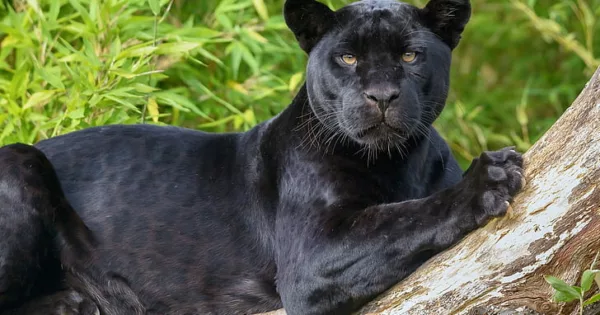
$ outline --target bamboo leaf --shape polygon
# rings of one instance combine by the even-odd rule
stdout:
[[[148,3],[152,12],[155,16],[158,16],[160,13],[160,1],[158,0],[148,0]]]
[[[265,4],[264,0],[254,0],[252,1],[255,9],[261,18],[261,19],[265,21],[269,19],[269,16],[266,4]]]
[[[57,92],[52,90],[46,90],[48,91],[43,91],[37,92],[30,96],[27,101],[23,106],[23,109],[27,109],[29,108],[42,106],[48,103],[53,96]]]
[[[159,114],[158,104],[157,103],[155,98],[154,97],[150,97],[148,100],[147,107],[149,113],[153,121],[156,123],[158,122]]]
[[[4,139],[14,131],[15,129],[14,123],[9,121],[8,124],[4,125],[4,128],[1,134],[0,135],[0,141]]]
[[[84,108],[78,108],[68,113],[68,117],[72,119],[80,119],[84,117]]]
[[[58,89],[64,90],[65,86],[62,81],[59,75],[58,75],[52,72],[54,71],[49,71],[44,68],[38,68],[37,71],[40,76],[47,82],[54,87]],[[57,71],[57,73],[61,73],[59,72]]]
[[[291,91],[295,91],[298,86],[302,81],[303,77],[303,72],[299,72],[291,76],[288,86],[290,92]]]
[[[188,53],[194,49],[195,49],[201,46],[201,44],[200,43],[188,42],[177,42],[173,43],[168,43],[162,44],[157,47],[156,53],[163,54],[171,54]]]
[[[14,100],[20,97],[25,95],[29,81],[30,76],[29,67],[25,64],[18,68],[14,75],[9,88],[9,93]]]

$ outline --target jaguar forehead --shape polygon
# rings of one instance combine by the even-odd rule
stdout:
[[[411,5],[400,2],[387,0],[367,0],[344,7],[338,11],[337,18],[338,23],[346,27],[339,27],[333,33],[333,38],[342,39],[338,42],[345,48],[349,48],[355,53],[365,52],[367,50],[378,52],[383,50],[387,51],[390,46],[395,43],[397,47],[401,37],[404,40],[408,39],[407,35],[413,33],[421,24],[417,14],[418,10]],[[421,36],[411,36],[411,38],[418,38]]]
[[[343,24],[353,23],[359,26],[370,25],[384,23],[380,26],[387,25],[392,25],[400,23],[414,21],[416,16],[417,8],[409,4],[393,0],[362,0],[348,5],[338,10],[337,19]],[[385,31],[385,27],[382,29],[378,29],[378,31]],[[348,32],[352,32],[351,28]]]
[[[387,9],[405,9],[412,8],[412,6],[406,3],[398,1],[392,0],[364,0],[355,2],[348,5],[348,7],[354,7],[359,8],[363,10],[367,10],[371,11]]]

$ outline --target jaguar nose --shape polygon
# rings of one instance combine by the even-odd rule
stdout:
[[[382,113],[384,113],[390,103],[399,98],[400,94],[399,89],[391,86],[384,86],[378,87],[370,88],[364,91],[363,95],[365,98],[368,105],[374,106],[378,106]]]

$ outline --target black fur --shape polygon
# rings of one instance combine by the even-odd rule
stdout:
[[[334,24],[335,14],[325,5],[316,1],[298,0],[287,0],[284,6],[284,15],[286,22],[298,40],[300,47],[307,52],[311,51],[313,47],[330,28]]]
[[[77,292],[67,292],[69,288],[64,285],[63,269],[85,260],[97,244],[92,234],[66,200],[52,166],[43,153],[33,147],[20,144],[15,144],[0,148],[0,226],[0,308],[5,309],[20,305],[32,297],[60,292],[53,298],[39,298],[23,308],[1,314],[26,314],[30,315],[65,314],[93,315],[93,312],[78,312],[93,307],[93,302],[84,300]],[[69,309],[77,309],[76,313],[69,313]]]
[[[505,214],[508,202],[521,187],[521,156],[510,149],[482,154],[463,175],[444,141],[431,125],[443,108],[448,90],[451,53],[470,14],[469,1],[432,1],[423,9],[388,0],[368,0],[355,3],[334,12],[314,1],[287,0],[285,18],[309,57],[307,82],[285,112],[245,133],[210,134],[179,128],[142,125],[92,128],[40,142],[35,146],[47,156],[57,173],[41,186],[19,176],[23,170],[0,174],[2,238],[17,239],[22,228],[32,232],[33,241],[1,243],[4,262],[0,267],[4,283],[12,283],[15,277],[26,277],[5,292],[21,301],[33,298],[64,303],[89,311],[89,300],[104,314],[247,314],[285,307],[289,315],[348,314],[407,275],[431,256],[447,248],[491,218]],[[50,261],[61,260],[63,271],[42,263],[42,269],[13,269],[13,260],[53,249],[58,251]],[[42,191],[41,197],[61,200],[60,212],[51,203],[32,200],[27,194],[13,195],[9,186],[32,186]],[[34,293],[26,290],[42,273],[57,276],[53,289]],[[47,218],[70,214],[71,206],[83,220],[61,225]],[[10,169],[16,161],[1,158],[10,148],[0,152],[0,169]],[[37,234],[58,233],[60,242],[46,243]],[[355,55],[356,64],[344,64],[341,55]],[[49,163],[33,171],[33,175],[52,171]],[[413,62],[401,61],[404,53],[416,52]],[[22,304],[21,309],[37,309],[34,301]],[[18,247],[28,251],[23,257],[13,251]],[[70,226],[79,231],[69,237]],[[42,296],[49,291],[58,293],[49,297]],[[29,148],[41,160],[38,150]]]

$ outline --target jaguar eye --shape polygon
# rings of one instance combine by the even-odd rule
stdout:
[[[402,60],[407,63],[411,63],[411,62],[415,61],[417,55],[416,52],[406,52],[402,54]]]
[[[345,54],[341,56],[342,63],[343,62],[348,65],[354,65],[357,63],[357,59],[356,56],[349,54]]]

